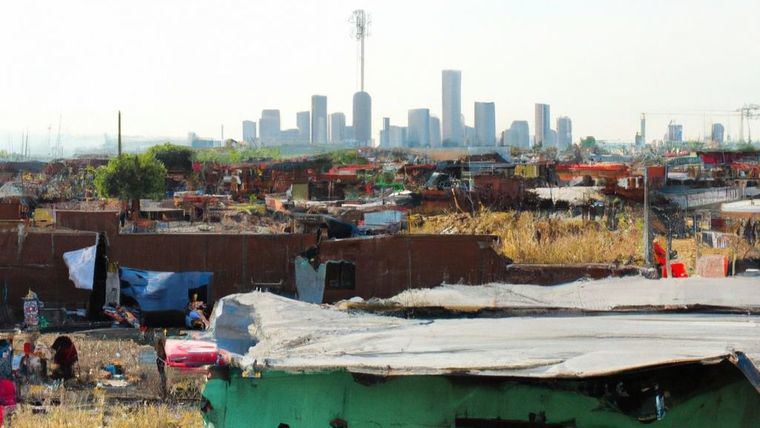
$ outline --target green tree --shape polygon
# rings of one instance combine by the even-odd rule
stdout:
[[[165,189],[166,167],[150,153],[140,155],[123,154],[110,160],[108,164],[97,169],[94,182],[99,195],[106,197],[114,197],[123,200],[131,200],[134,214],[140,211],[140,198],[153,198],[157,199],[163,196]]]
[[[354,149],[346,149],[330,152],[328,155],[334,165],[367,164],[368,160],[363,157],[359,155],[358,151]]]
[[[581,139],[581,148],[594,151],[593,150],[597,148],[597,143],[595,137],[591,136],[587,136],[586,138]]]
[[[4,150],[0,150],[0,159],[5,159],[10,157],[9,153],[8,152]]]
[[[192,160],[194,152],[190,147],[177,145],[169,143],[165,143],[165,144],[153,146],[147,152],[155,157],[155,158],[163,163],[167,170],[174,171],[181,171],[188,172],[192,170]]]

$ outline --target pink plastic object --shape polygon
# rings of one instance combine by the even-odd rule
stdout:
[[[196,369],[215,364],[218,362],[219,353],[215,344],[210,342],[195,340],[166,339],[165,350],[167,357],[166,365],[170,367],[185,369]]]

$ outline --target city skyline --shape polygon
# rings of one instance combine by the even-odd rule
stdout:
[[[496,103],[496,135],[516,120],[533,121],[532,106],[545,101],[554,111],[572,118],[574,139],[585,136],[633,141],[641,112],[677,112],[648,116],[647,140],[660,139],[671,119],[683,125],[684,138],[709,137],[712,122],[724,123],[726,136],[738,135],[738,118],[725,113],[698,115],[694,111],[713,110],[729,111],[760,98],[760,49],[755,42],[760,34],[751,17],[760,13],[759,4],[738,0],[716,4],[708,2],[615,2],[581,1],[562,3],[483,2],[476,8],[457,2],[374,3],[365,1],[285,2],[229,3],[219,8],[209,2],[141,2],[105,5],[82,1],[37,3],[13,2],[0,6],[0,40],[8,63],[0,81],[0,149],[29,129],[34,150],[62,117],[63,134],[114,135],[117,109],[123,111],[123,131],[128,135],[181,137],[189,131],[216,139],[223,124],[229,137],[241,139],[241,121],[256,120],[262,110],[274,107],[282,112],[281,130],[295,128],[296,112],[309,110],[311,94],[325,94],[329,100],[329,112],[353,112],[352,96],[357,87],[355,40],[349,37],[347,19],[353,9],[364,7],[373,18],[372,37],[367,39],[366,90],[372,97],[372,138],[377,143],[383,117],[391,117],[391,123],[404,124],[409,108],[423,107],[442,120],[440,72],[445,69],[462,70],[461,107],[467,125],[473,126],[472,106],[476,100],[489,99]],[[563,68],[542,67],[541,52],[555,52],[559,44]],[[319,35],[302,41],[283,28],[296,28]],[[705,51],[718,52],[726,66],[714,71],[715,58],[703,55]],[[510,60],[500,59],[489,40],[508,50]],[[210,22],[226,22],[224,33],[209,30]],[[718,32],[738,42],[727,44],[711,36]],[[557,31],[539,32],[539,24],[552,24]],[[452,26],[469,31],[443,32],[439,29]],[[309,73],[302,72],[304,64],[317,64]],[[688,20],[682,19],[684,6],[689,8]],[[255,17],[257,25],[243,25]],[[43,32],[29,30],[38,27],[50,30]],[[50,67],[60,70],[51,76]]]

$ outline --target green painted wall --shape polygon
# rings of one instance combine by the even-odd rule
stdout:
[[[562,380],[552,388],[542,382],[520,382],[503,380],[486,382],[473,377],[405,376],[388,378],[382,382],[366,385],[358,383],[351,374],[339,371],[304,374],[264,372],[261,378],[241,378],[239,371],[233,371],[229,381],[210,379],[203,393],[214,409],[205,414],[208,425],[216,427],[261,427],[274,428],[283,422],[292,428],[309,427],[328,427],[331,420],[338,418],[348,421],[348,427],[455,427],[455,418],[496,418],[527,421],[529,413],[545,412],[548,423],[575,421],[576,427],[641,427],[645,426],[634,418],[602,405],[599,399],[562,386]],[[742,376],[732,377],[714,388],[680,397],[663,419],[646,426],[651,427],[760,427],[760,395]]]

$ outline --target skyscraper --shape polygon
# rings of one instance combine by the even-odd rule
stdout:
[[[310,127],[310,111],[303,111],[301,112],[297,112],[296,119],[297,126],[299,133],[298,142],[302,144],[309,144],[311,136]]]
[[[683,142],[683,127],[681,124],[677,124],[671,121],[668,125],[667,142]]]
[[[372,138],[371,115],[371,96],[366,92],[361,91],[355,93],[353,97],[353,107],[352,124],[354,135],[354,140],[361,146],[369,146]]]
[[[512,146],[522,149],[526,149],[530,148],[530,136],[529,125],[527,121],[513,121],[509,129],[506,134],[505,145]]]
[[[569,148],[572,144],[572,122],[570,118],[566,116],[562,116],[557,118],[556,126],[557,136],[557,145],[558,150],[563,151]]]
[[[441,147],[441,127],[439,118],[435,116],[430,116],[430,147]]]
[[[383,117],[383,127],[381,131],[380,144],[381,147],[389,147],[390,127],[390,117]]]
[[[249,144],[254,144],[256,137],[256,122],[254,121],[246,120],[242,122],[243,141]]]
[[[455,70],[442,70],[442,136],[444,145],[462,145],[464,138],[464,133],[463,124],[461,120],[461,71]]]
[[[535,145],[541,146],[544,148],[549,148],[550,120],[550,106],[547,104],[535,103]]]
[[[465,124],[464,129],[464,144],[467,146],[472,146],[476,145],[477,141],[477,136],[476,131],[474,127],[466,126]]]
[[[320,95],[313,95],[311,99],[311,144],[326,144],[328,140],[327,104],[327,97]]]
[[[393,148],[404,147],[407,137],[407,127],[391,126],[389,128],[389,147]]]
[[[329,133],[330,137],[329,140],[331,144],[342,144],[345,139],[345,133],[346,121],[345,114],[341,112],[337,112],[329,115]]]
[[[262,144],[273,144],[278,143],[280,131],[280,111],[276,109],[266,109],[262,111],[259,123],[259,131]]]
[[[724,126],[720,123],[713,123],[711,130],[711,141],[716,144],[723,144],[725,134],[725,130]]]
[[[412,109],[408,111],[407,140],[407,145],[410,147],[425,147],[430,145],[430,118],[429,109],[423,108],[418,109]]]
[[[492,102],[475,102],[474,111],[475,120],[474,125],[476,133],[476,137],[477,145],[482,146],[491,146],[495,145],[496,138],[495,123],[495,104]]]

